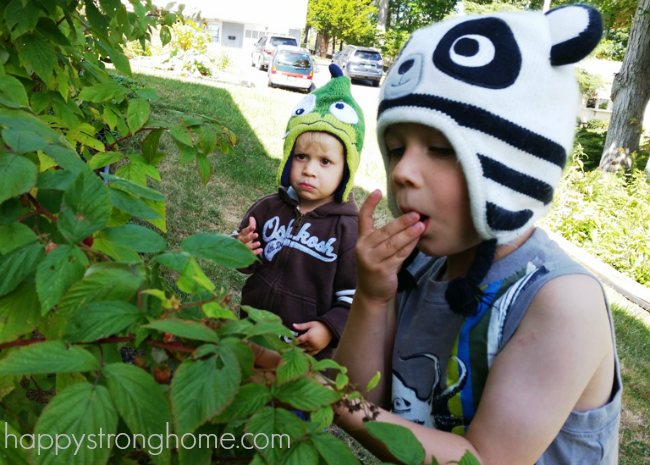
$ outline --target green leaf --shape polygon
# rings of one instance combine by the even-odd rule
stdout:
[[[155,88],[144,88],[137,90],[137,94],[139,98],[144,99],[150,100],[154,100],[158,99],[158,97],[157,92]]]
[[[295,415],[284,409],[275,409],[271,407],[265,407],[249,419],[245,427],[245,431],[253,435],[262,434],[271,439],[276,434],[274,444],[269,441],[268,446],[264,449],[260,449],[260,453],[266,458],[268,463],[277,463],[280,455],[305,434],[306,430],[306,423],[301,420]]]
[[[172,382],[171,393],[173,412],[177,427],[177,431],[181,434],[194,431],[200,425],[220,412],[230,404],[236,395],[241,375],[238,366],[224,365],[223,369],[217,369],[216,356],[206,360],[192,361],[188,360],[184,361],[176,372]],[[201,403],[195,400],[201,398]]]
[[[29,103],[26,90],[20,81],[14,77],[6,75],[0,75],[0,104],[12,108],[21,108],[28,107]]]
[[[15,289],[25,277],[34,271],[37,265],[42,259],[45,254],[45,249],[40,243],[31,243],[30,244],[17,248],[5,255],[0,257],[0,296],[7,294]]]
[[[65,191],[76,179],[79,173],[78,171],[62,170],[53,170],[39,173],[38,178],[37,187],[40,189],[52,189]]]
[[[184,144],[176,142],[181,154],[181,158],[180,163],[182,165],[189,163],[197,157],[198,151],[196,147],[192,146],[188,146]]]
[[[36,166],[26,157],[5,152],[0,152],[0,203],[12,197],[28,192],[35,186],[37,178],[38,170]]]
[[[132,72],[129,59],[120,50],[116,49],[111,49],[110,53],[110,57],[112,62],[117,70],[121,73],[125,75],[130,77],[132,76]]]
[[[77,97],[78,99],[90,102],[94,102],[97,103],[112,99],[127,94],[130,90],[114,81],[104,83],[98,84],[91,87],[84,87],[83,89]]]
[[[65,372],[80,372],[97,370],[101,368],[98,360],[91,354],[85,350],[74,346],[67,348],[62,341],[47,341],[19,348],[0,361],[0,375],[19,375],[42,374]]]
[[[6,20],[7,27],[11,30],[15,26],[16,26],[12,33],[12,38],[16,38],[26,32],[34,30],[37,24],[39,12],[34,2],[28,2],[20,0],[14,0],[8,4],[4,13]]]
[[[349,382],[349,380],[348,376],[342,373],[338,373],[336,377],[335,384],[336,382],[336,387],[338,390],[342,390]]]
[[[7,225],[0,226],[0,253],[5,254],[16,248],[37,240],[36,234],[27,226],[21,223],[11,223]]]
[[[6,225],[14,222],[22,216],[22,206],[20,202],[17,198],[12,198],[0,203],[0,225]]]
[[[5,421],[0,421],[0,438],[8,438],[8,440],[10,447],[4,447],[0,448],[0,464],[5,465],[29,465],[28,456],[28,451],[21,447],[14,448],[12,444],[12,435],[17,438],[21,438],[21,433],[17,431],[9,424]]]
[[[205,315],[210,318],[236,320],[237,318],[235,314],[230,310],[222,307],[219,303],[215,302],[210,302],[203,305],[202,309]]]
[[[135,100],[130,100],[127,112],[127,120],[131,133],[135,133],[138,129],[142,128],[149,118],[150,112],[150,104],[147,100],[133,99]]]
[[[194,257],[191,257],[186,266],[182,271],[177,281],[178,288],[182,291],[189,294],[195,294],[206,290],[212,293],[215,289],[215,286],[205,274]]]
[[[425,451],[422,445],[411,431],[405,427],[398,425],[380,422],[365,422],[364,425],[370,435],[384,443],[394,457],[403,463],[416,465],[424,462],[426,456]]]
[[[111,204],[116,208],[137,217],[145,219],[158,219],[162,217],[152,209],[142,200],[138,197],[136,197],[118,189],[111,188],[110,190]]]
[[[104,267],[100,267],[95,270],[97,264],[89,269],[83,279],[73,284],[58,304],[57,313],[64,316],[71,315],[92,302],[122,300],[126,301],[135,295],[144,278],[141,274],[130,265],[111,263]]]
[[[111,207],[109,190],[97,175],[88,168],[80,172],[76,179],[65,192],[63,199],[62,211],[57,222],[58,228],[64,237],[72,243],[78,243],[106,225],[111,215]]]
[[[102,176],[112,184],[122,190],[143,198],[155,201],[164,201],[166,196],[150,188],[146,187],[107,173],[102,173]]]
[[[10,129],[4,129],[2,132],[2,137],[7,146],[12,149],[15,154],[22,154],[43,149],[47,145],[47,141],[38,136],[26,131],[21,132]]]
[[[281,323],[258,323],[251,328],[248,332],[247,335],[249,338],[260,335],[271,334],[277,336],[284,336],[289,338],[293,337],[292,332]]]
[[[140,437],[140,445],[143,450],[147,450],[148,438],[155,434],[160,434],[168,430],[168,424],[172,424],[171,410],[161,386],[155,382],[151,376],[143,370],[132,365],[118,363],[105,366],[102,370],[108,380],[108,388],[114,404],[129,428],[131,435],[139,434],[145,438]],[[156,463],[169,463],[171,454],[169,449],[163,449],[160,455],[150,455]]]
[[[178,319],[167,319],[163,320],[158,320],[141,327],[157,330],[161,332],[166,332],[178,337],[197,340],[217,343],[219,339],[215,331],[207,327],[200,323],[196,322]]]
[[[83,276],[89,264],[88,259],[84,253],[76,247],[68,245],[62,245],[49,252],[43,261],[39,264],[36,275],[36,289],[41,302],[41,310],[43,314],[47,313],[52,307],[58,303],[61,298],[75,282],[79,281]]]
[[[245,418],[265,406],[271,399],[271,395],[269,389],[265,386],[257,384],[247,384],[241,387],[234,400],[225,410],[215,417],[213,421],[222,423],[231,421],[240,418]]]
[[[308,378],[302,378],[288,383],[278,388],[275,393],[274,397],[300,410],[311,411],[326,405],[330,405],[340,399],[340,395],[329,389],[314,379]]]
[[[305,374],[309,368],[309,362],[307,357],[303,351],[295,349],[289,350],[282,355],[282,361],[285,362],[278,367],[276,372],[277,374],[277,380],[280,385],[298,378]]]
[[[212,168],[210,163],[206,155],[202,153],[197,152],[196,156],[197,168],[202,179],[202,182],[204,186],[209,182],[211,175]]]
[[[157,129],[150,132],[144,140],[142,147],[142,152],[144,157],[148,163],[151,163],[154,159],[158,150],[159,144],[160,139],[164,131],[161,129]]]
[[[172,35],[170,29],[166,26],[164,26],[160,28],[160,37],[162,44],[163,47],[169,43],[172,39]]]
[[[22,65],[29,64],[39,77],[47,82],[52,76],[54,68],[58,64],[56,56],[53,49],[43,37],[38,34],[30,34],[22,36],[23,44],[19,52],[20,61]]]
[[[104,167],[111,164],[116,163],[124,159],[124,155],[118,152],[102,152],[94,155],[88,163],[91,169],[96,170]]]
[[[340,440],[329,434],[314,434],[310,439],[312,443],[320,455],[327,465],[358,464],[359,462],[348,446],[346,445]]]
[[[38,20],[37,29],[45,38],[59,45],[64,46],[71,46],[71,44],[67,37],[63,34],[55,22],[51,18],[47,17],[40,17]]]
[[[49,435],[53,438],[64,434],[81,442],[77,452],[77,446],[73,439],[71,446],[65,449],[53,447],[34,452],[32,456],[36,465],[65,463],[66,464],[101,464],[107,461],[112,448],[94,446],[90,436],[97,440],[100,434],[115,434],[117,429],[118,417],[109,395],[108,389],[101,385],[95,386],[89,383],[79,383],[68,387],[51,400],[40,417],[34,431],[36,435]],[[43,436],[43,444],[46,444],[47,439]]]
[[[246,313],[251,320],[257,323],[282,323],[282,319],[277,315],[271,312],[264,310],[259,310],[249,306],[244,306],[241,307]]]
[[[378,371],[374,377],[370,380],[366,388],[366,391],[370,391],[376,387],[381,377],[381,373]]]
[[[318,451],[308,442],[302,441],[292,447],[291,447],[283,457],[280,463],[283,465],[304,465],[311,464],[315,465],[319,463]]]
[[[200,127],[199,142],[204,155],[208,155],[213,152],[216,146],[217,142],[217,138],[215,133],[211,126],[211,125],[206,124]]]
[[[140,226],[132,224],[106,229],[103,232],[110,241],[126,246],[136,251],[151,253],[164,251],[166,247],[165,240],[159,235],[150,229]]]
[[[193,142],[190,136],[187,131],[187,129],[181,126],[174,126],[169,129],[169,133],[172,137],[172,138],[181,143],[187,146],[193,146]]]
[[[167,252],[153,257],[153,260],[176,271],[180,273],[184,270],[192,256],[184,252]]]
[[[343,373],[347,373],[347,368],[330,359],[324,359],[315,363],[312,367],[312,371],[322,371],[330,369],[335,369],[333,370],[339,371]]]
[[[243,244],[235,238],[224,235],[207,233],[203,233],[188,237],[181,244],[181,249],[199,258],[206,259],[225,267],[230,268],[243,268],[253,263],[256,259],[255,255]]]
[[[30,332],[39,325],[40,319],[40,304],[37,297],[33,278],[29,277],[23,281],[14,291],[0,298],[0,343],[15,340],[17,337]]]
[[[56,375],[56,392],[58,393],[62,391],[67,387],[75,384],[82,383],[89,383],[85,376],[80,373],[76,372],[70,373],[60,373]]]
[[[137,322],[144,314],[135,306],[123,301],[103,301],[91,303],[83,308],[72,317],[65,331],[64,338],[72,342],[91,342],[111,336],[120,332]]]
[[[334,419],[334,415],[333,410],[331,406],[325,406],[311,413],[310,418],[315,427],[314,428],[315,431],[321,431],[328,427],[333,423]]]

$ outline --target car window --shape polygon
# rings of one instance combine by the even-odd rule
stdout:
[[[361,59],[375,61],[379,61],[382,59],[380,53],[372,51],[367,51],[357,50],[354,56]]]
[[[305,53],[286,50],[281,50],[278,54],[276,59],[276,63],[284,65],[290,65],[300,69],[309,69],[311,65],[311,61],[309,55]]]
[[[271,39],[271,43],[273,46],[284,45],[292,45],[296,46],[297,44],[296,40],[292,38],[288,38],[272,37]]]

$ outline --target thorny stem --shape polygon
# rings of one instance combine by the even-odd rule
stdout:
[[[32,216],[37,214],[37,212],[36,210],[32,210],[31,212],[23,216],[16,220],[16,222],[20,223],[26,219]]]
[[[36,381],[33,376],[30,375],[30,378],[32,382],[33,382],[37,389],[37,399],[38,403],[41,403],[43,399],[42,398],[43,392],[44,392],[40,387]]]
[[[169,128],[149,127],[145,127],[147,128],[142,128],[138,129],[135,133],[129,134],[119,139],[113,143],[105,147],[105,151],[107,151],[122,142],[126,140],[128,140],[137,134],[143,131],[149,131],[159,129],[165,130]]]
[[[56,222],[58,218],[48,211],[35,199],[31,193],[26,195],[28,196],[28,197],[31,202],[36,208],[37,211],[43,214],[49,218],[52,222]]]

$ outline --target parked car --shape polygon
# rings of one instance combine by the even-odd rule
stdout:
[[[268,77],[268,86],[273,87],[277,86],[296,88],[308,92],[313,85],[314,63],[309,50],[295,46],[285,45],[279,45],[275,50],[271,57],[269,64]]]
[[[348,76],[352,79],[360,79],[371,80],[375,87],[379,86],[383,73],[383,60],[380,53],[377,49],[369,47],[363,47],[352,45],[348,45],[339,52],[335,53],[333,57],[332,62],[338,65],[346,76]]]
[[[268,68],[270,59],[276,47],[282,45],[287,45],[298,46],[295,38],[290,36],[270,35],[261,37],[254,45],[251,55],[251,65],[256,66],[259,70]]]

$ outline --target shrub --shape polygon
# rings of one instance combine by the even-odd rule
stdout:
[[[574,154],[575,163],[568,170],[558,188],[552,210],[543,221],[550,229],[556,231],[575,244],[581,246],[611,266],[642,284],[650,285],[650,205],[647,200],[650,196],[650,185],[642,170],[634,170],[628,174],[619,174],[605,173],[598,169],[590,170],[581,164],[584,156],[579,147]]]

